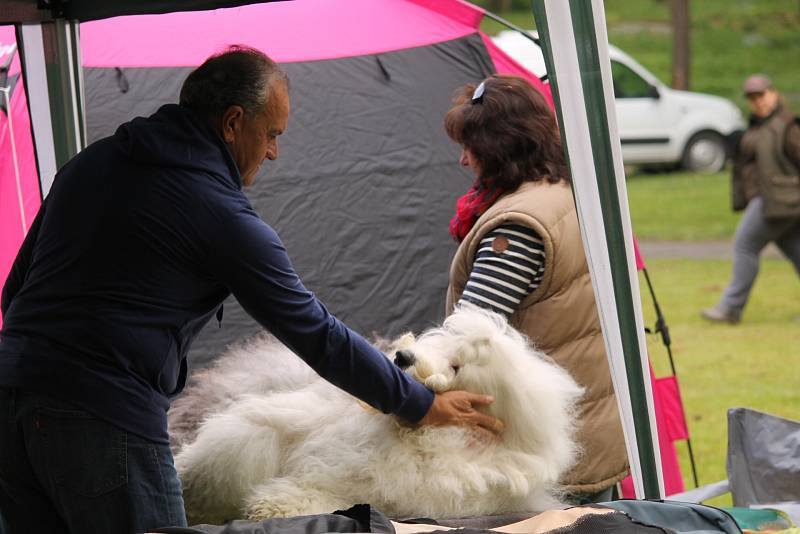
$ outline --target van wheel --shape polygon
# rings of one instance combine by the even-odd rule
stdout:
[[[693,135],[687,143],[684,149],[681,165],[684,170],[691,172],[706,174],[715,173],[720,171],[724,168],[727,158],[726,146],[724,137],[716,132],[710,131],[703,131]]]

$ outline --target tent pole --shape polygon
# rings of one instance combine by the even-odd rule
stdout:
[[[654,413],[641,305],[619,138],[617,133],[603,4],[602,0],[532,0],[532,7],[547,66],[561,134],[570,168],[581,231],[598,307],[601,325],[623,425],[636,495],[640,498],[663,498],[664,490]],[[558,28],[557,32],[549,33],[549,27]]]
[[[20,172],[16,146],[16,135],[13,122],[13,114],[11,106],[10,91],[11,87],[0,87],[0,93],[2,93],[5,107],[7,114],[7,119],[9,130],[9,138],[11,146],[12,164],[14,169],[16,190],[23,236],[27,235],[28,229],[28,225],[25,210]]]
[[[39,24],[24,24],[18,27],[17,36],[25,81],[43,196],[47,196],[56,172],[86,145],[86,133],[84,115],[83,83],[79,43],[79,27],[77,22],[57,19]]]

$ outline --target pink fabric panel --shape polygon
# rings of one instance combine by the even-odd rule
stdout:
[[[477,6],[462,0],[408,0],[414,3],[441,14],[474,29],[478,29],[484,14],[485,10]]]
[[[441,0],[442,8],[452,6],[457,17],[451,18],[425,6],[437,4],[431,0],[349,0],[345,2],[326,0],[296,0],[289,2],[279,2],[208,11],[120,17],[81,24],[81,41],[83,64],[87,67],[149,67],[196,66],[212,54],[231,44],[245,44],[260,49],[279,62],[293,62],[328,59],[378,53],[438,43],[473,33],[477,24],[463,3],[452,0]],[[478,19],[482,13],[476,9],[472,9]]]
[[[554,104],[549,84],[545,84],[541,80],[510,57],[498,47],[493,42],[490,37],[481,32],[481,36],[495,67],[498,74],[502,74],[518,76],[526,79],[532,83],[546,98],[551,108],[554,109]]]
[[[5,64],[16,42],[15,39],[15,31],[14,26],[4,25],[6,26],[0,26],[0,65]],[[15,53],[15,57],[10,66],[9,75],[14,75],[20,71],[20,63],[17,55]]]
[[[42,203],[36,166],[26,99],[21,82],[18,83],[11,99],[11,110],[18,166],[20,174],[20,188],[18,188],[12,153],[11,132],[6,115],[0,111],[0,286],[3,285],[20,246]],[[21,191],[23,209],[21,212],[19,197]],[[0,317],[0,326],[2,326],[2,317]]]
[[[658,440],[660,449],[666,496],[685,491],[678,458],[673,439],[670,435],[669,420],[670,415],[669,411],[677,406],[681,410],[680,418],[683,419],[683,410],[677,387],[659,387],[659,381],[672,379],[676,377],[668,377],[664,379],[656,379],[651,363],[650,368],[650,376],[653,389],[655,418],[658,431]],[[635,494],[632,479],[629,475],[621,482],[623,498],[635,498]],[[677,399],[671,397],[678,394]],[[685,436],[688,437],[688,430]]]
[[[671,441],[681,440],[685,440],[689,438],[689,430],[687,425],[678,382],[674,375],[655,379],[655,386],[662,404],[662,408],[665,418],[665,424],[668,436]]]

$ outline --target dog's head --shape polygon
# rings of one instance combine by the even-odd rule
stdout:
[[[472,306],[462,306],[446,319],[442,326],[427,331],[418,337],[407,334],[394,342],[395,363],[418,381],[437,392],[459,389],[493,396],[495,400],[487,411],[505,422],[504,443],[518,450],[536,450],[540,454],[559,456],[552,464],[561,466],[570,465],[574,456],[573,428],[575,421],[574,408],[583,390],[562,368],[532,346],[525,337],[509,325],[503,316]]]
[[[429,329],[417,338],[409,332],[393,342],[390,350],[394,355],[394,363],[424,385],[437,393],[455,389],[467,389],[476,393],[494,394],[499,385],[497,381],[503,379],[504,371],[521,352],[527,352],[530,348],[523,336],[508,326],[503,316],[472,306],[457,309],[440,327]]]

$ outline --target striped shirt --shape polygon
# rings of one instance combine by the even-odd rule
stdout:
[[[510,317],[517,309],[521,300],[538,288],[543,276],[545,267],[545,258],[544,243],[538,234],[531,228],[515,224],[506,224],[493,229],[481,239],[470,276],[459,303],[468,302]]]

